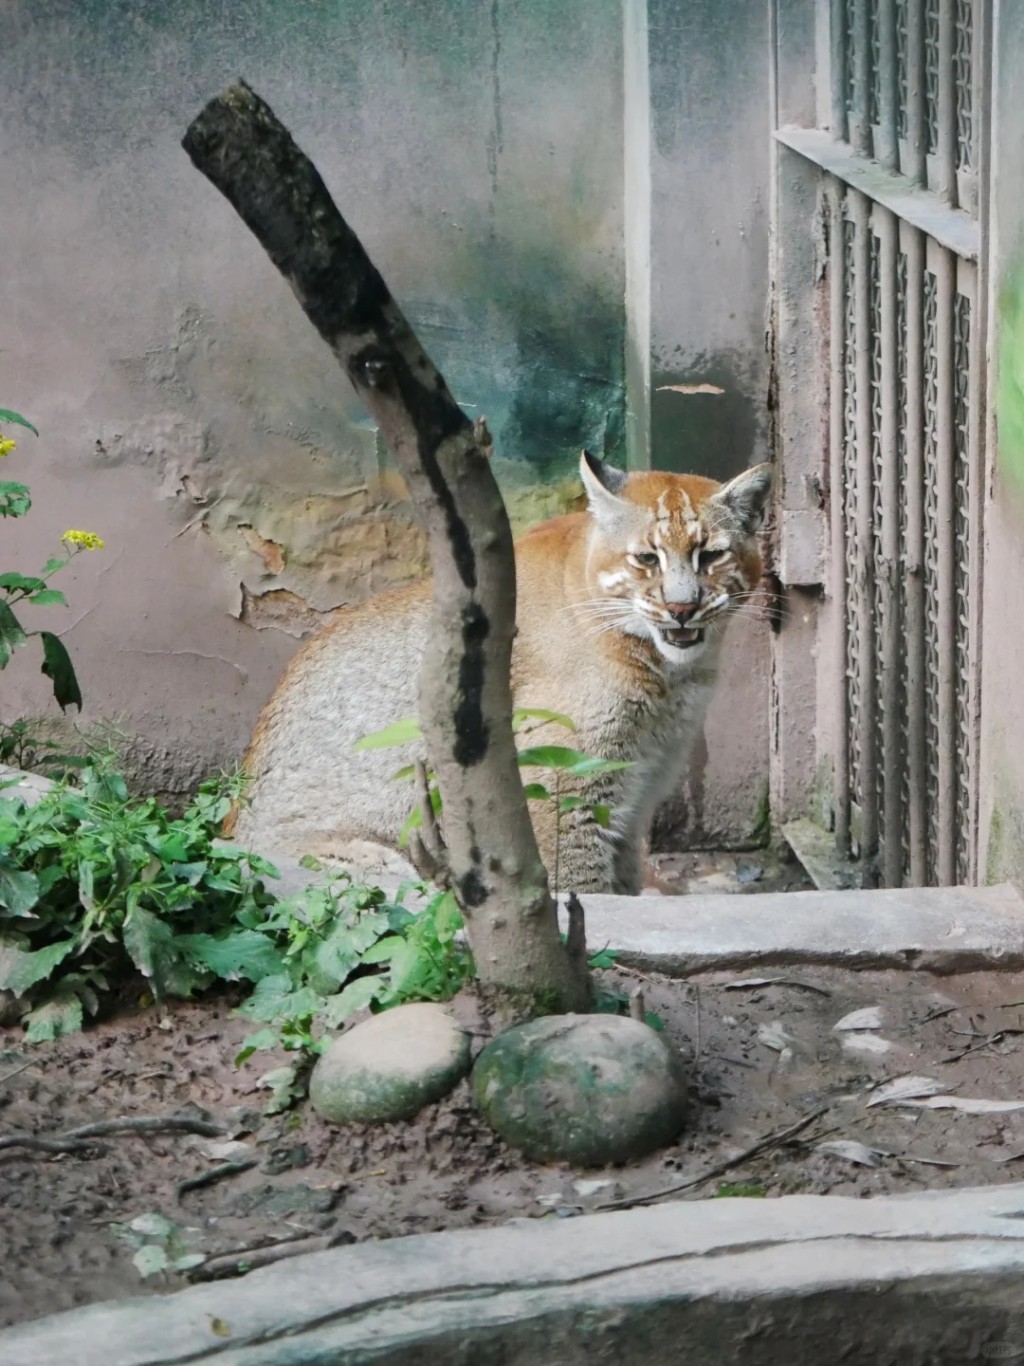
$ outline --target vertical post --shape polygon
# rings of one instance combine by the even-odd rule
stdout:
[[[844,340],[845,268],[843,245],[843,193],[838,182],[833,179],[829,185],[829,297],[830,319],[829,420],[830,531],[829,576],[834,628],[833,651],[839,666],[839,684],[835,696],[833,799],[837,851],[843,859],[850,856],[849,709],[845,665],[847,651],[844,501],[844,458],[845,354]]]
[[[872,141],[870,119],[871,50],[869,0],[847,0],[853,5],[854,37],[853,68],[853,117],[850,121],[850,138],[855,151],[869,157],[872,151]]]
[[[847,5],[852,0],[830,0],[829,20],[830,60],[831,131],[835,140],[846,141],[849,137],[846,97],[849,55],[847,51],[846,32],[846,15]]]
[[[924,0],[907,0],[907,104],[906,111],[907,131],[906,164],[900,169],[918,185],[925,185],[927,177],[926,161],[927,147],[924,51]]]
[[[649,468],[651,463],[651,155],[651,101],[648,44],[648,0],[623,0],[624,231],[625,305],[626,452],[628,468]]]
[[[902,801],[903,743],[900,686],[902,629],[898,591],[900,547],[900,489],[897,439],[899,411],[897,294],[898,225],[889,210],[876,209],[880,256],[880,294],[881,410],[880,453],[882,488],[881,562],[876,566],[879,618],[883,634],[881,641],[881,679],[883,804],[885,824],[881,845],[884,884],[891,887],[900,886],[902,863]]]
[[[871,395],[871,230],[870,203],[861,193],[850,190],[854,235],[855,275],[854,322],[856,378],[857,505],[856,512],[858,563],[854,566],[860,592],[858,602],[860,726],[861,856],[870,859],[876,853],[878,832],[876,717],[876,628],[874,608]]]
[[[943,0],[939,7],[937,109],[937,146],[936,150],[937,184],[934,188],[954,205],[957,201],[957,128],[954,53],[955,45],[955,0]]]
[[[877,0],[879,33],[879,74],[878,125],[875,155],[886,169],[896,172],[899,168],[899,150],[897,126],[898,87],[897,77],[895,0]]]
[[[917,228],[905,228],[906,280],[906,439],[905,624],[908,788],[909,792],[908,831],[910,884],[924,886],[927,876],[927,786],[925,636],[926,624],[924,569],[924,352],[923,291],[925,260],[923,236]]]
[[[955,502],[955,432],[954,343],[955,261],[948,249],[938,248],[936,267],[936,445],[937,629],[938,663],[937,698],[938,770],[937,849],[937,885],[953,885],[956,880],[955,848],[956,792],[955,737],[956,731],[956,683]]]

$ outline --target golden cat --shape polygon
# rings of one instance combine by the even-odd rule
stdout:
[[[586,754],[630,761],[626,770],[562,784],[562,790],[612,807],[612,825],[604,830],[583,807],[561,817],[559,884],[565,890],[635,893],[640,889],[645,840],[656,808],[679,784],[713,692],[724,628],[731,611],[759,582],[761,563],[756,537],[771,486],[771,467],[755,466],[723,486],[703,477],[647,472],[627,475],[584,452],[580,465],[589,510],[549,520],[516,542],[518,605],[511,680],[515,705],[564,712],[576,723],[575,735],[549,723],[523,743],[570,745]],[[397,769],[417,758],[416,748],[356,752],[356,740],[416,712],[419,663],[432,625],[431,584],[421,581],[347,610],[298,652],[259,719],[243,765],[252,778],[251,804],[237,812],[232,838],[249,845],[354,862],[365,876],[372,849],[394,848],[414,797],[411,784],[390,780]],[[548,803],[530,803],[539,846],[549,872],[554,869],[555,821]],[[525,779],[553,784],[553,776],[530,769]]]

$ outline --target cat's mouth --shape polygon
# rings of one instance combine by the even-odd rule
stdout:
[[[662,636],[665,641],[676,648],[685,649],[701,643],[703,639],[703,629],[698,627],[659,627]]]

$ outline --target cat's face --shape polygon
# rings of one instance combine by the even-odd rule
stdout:
[[[649,638],[666,661],[678,665],[693,663],[700,657],[709,637],[757,585],[762,567],[755,534],[763,521],[773,476],[770,465],[757,465],[723,486],[705,478],[648,472],[627,475],[584,452],[580,468],[594,522],[587,578],[594,595],[583,607],[600,629]]]

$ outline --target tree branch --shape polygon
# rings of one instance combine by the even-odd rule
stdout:
[[[511,529],[483,447],[486,427],[474,428],[455,402],[356,236],[340,215],[318,173],[264,101],[240,82],[209,103],[188,128],[182,144],[198,169],[227,197],[292,287],[303,309],[334,353],[393,451],[426,530],[434,582],[435,619],[421,677],[420,719],[443,801],[452,885],[465,918],[479,975],[483,984],[567,1008],[581,1008],[588,988],[561,947],[554,907],[523,797],[511,726],[510,662],[515,620],[515,581]]]

